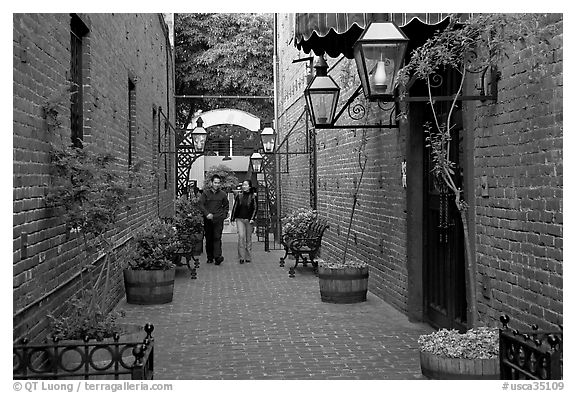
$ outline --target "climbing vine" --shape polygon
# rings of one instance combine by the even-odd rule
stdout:
[[[63,91],[48,99],[43,108],[47,129],[53,140],[50,144],[49,152],[51,181],[47,189],[46,202],[47,207],[54,209],[65,224],[68,234],[79,234],[82,238],[85,250],[89,255],[104,250],[104,261],[95,281],[89,280],[88,289],[82,289],[82,297],[88,305],[86,312],[91,313],[99,312],[104,303],[104,295],[108,292],[111,263],[114,259],[114,248],[111,238],[112,230],[116,228],[123,213],[129,210],[132,198],[140,193],[149,179],[141,170],[143,163],[138,163],[125,170],[119,169],[117,158],[110,151],[99,151],[84,141],[81,147],[73,146],[71,139],[62,132],[63,124],[61,117],[61,108],[69,102],[70,90],[67,86]],[[93,266],[89,265],[81,268],[81,276],[86,269],[90,270]],[[101,292],[97,288],[103,288]]]

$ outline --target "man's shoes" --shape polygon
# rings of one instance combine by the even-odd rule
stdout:
[[[214,260],[210,259],[208,259],[207,262],[208,264],[213,263],[214,263]]]
[[[240,264],[244,264],[244,260],[240,259],[239,262]]]
[[[215,260],[215,265],[220,265],[224,260],[224,259],[221,255],[220,257],[216,257]]]
[[[245,260],[246,263],[250,263],[252,261],[250,260]]]

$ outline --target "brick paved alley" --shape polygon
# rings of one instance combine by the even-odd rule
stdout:
[[[254,243],[253,263],[240,265],[235,259],[236,234],[224,234],[223,244],[225,260],[220,266],[205,263],[205,255],[200,256],[201,266],[198,270],[198,279],[192,281],[187,268],[178,268],[173,302],[165,305],[144,306],[127,304],[124,299],[117,307],[126,311],[128,320],[143,324],[150,321],[155,327],[155,379],[181,380],[202,379],[421,379],[416,341],[419,335],[431,331],[427,326],[410,323],[407,317],[369,292],[366,303],[345,305],[322,303],[320,299],[318,281],[310,268],[297,267],[296,278],[288,278],[288,269],[294,262],[288,259],[284,268],[279,267],[278,261],[283,252],[275,250],[265,253],[263,243]]]

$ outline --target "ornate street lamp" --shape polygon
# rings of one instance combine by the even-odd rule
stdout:
[[[259,173],[261,170],[263,158],[261,154],[257,152],[254,152],[250,157],[250,161],[253,169],[255,172]]]
[[[391,102],[395,100],[394,91],[397,76],[403,62],[409,39],[398,27],[394,22],[371,22],[360,37],[355,43],[353,49],[354,56],[365,97],[372,101],[378,100]]]
[[[267,154],[274,153],[275,143],[276,134],[274,129],[268,124],[266,124],[260,135],[261,140],[264,152],[265,153]]]
[[[204,153],[207,136],[207,131],[202,127],[203,121],[200,116],[196,121],[197,125],[194,129],[191,134],[193,142],[194,151],[197,153]],[[190,129],[192,125],[190,123],[187,128]]]
[[[317,73],[304,91],[306,102],[311,114],[312,121],[314,126],[323,125],[328,125],[333,123],[339,96],[340,89],[332,77],[327,75],[328,65],[323,57],[318,57],[315,67]]]

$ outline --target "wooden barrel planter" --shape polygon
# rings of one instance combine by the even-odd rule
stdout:
[[[145,305],[156,304],[162,304],[172,302],[174,285],[175,268],[165,270],[140,270],[124,269],[124,282],[126,293],[127,302],[131,304],[141,304]]]
[[[351,267],[329,268],[319,265],[318,270],[319,283],[321,298],[323,302],[343,304],[352,303],[365,302],[367,297],[368,281],[369,274],[368,266],[362,267]]]
[[[500,379],[499,366],[499,358],[487,359],[476,359],[450,358],[433,354],[433,353],[420,351],[420,361],[422,374],[428,378],[442,380],[495,380]]]

